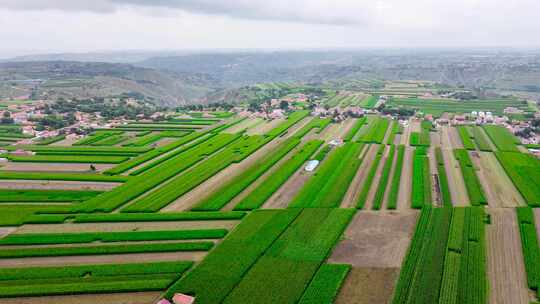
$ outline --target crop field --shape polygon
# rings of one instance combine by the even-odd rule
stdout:
[[[391,98],[389,104],[390,106],[407,108],[412,109],[416,109],[424,113],[439,116],[446,112],[451,113],[470,113],[473,111],[488,111],[498,115],[503,115],[503,110],[507,107],[514,107],[528,111],[528,107],[526,102],[515,99],[494,99],[470,100],[464,101],[449,99],[432,99],[410,98]]]
[[[293,304],[330,303],[516,303],[537,301],[540,281],[539,216],[534,208],[540,206],[540,160],[517,144],[515,137],[502,127],[488,125],[446,126],[416,117],[405,121],[374,114],[343,118],[316,116],[305,109],[274,120],[231,113],[182,112],[173,114],[173,118],[155,122],[137,121],[94,131],[82,137],[34,141],[23,145],[10,141],[2,150],[0,166],[0,303],[124,303],[154,304],[180,293],[196,297],[196,304],[289,303]],[[338,107],[374,107],[380,96],[350,91],[327,98]],[[24,139],[19,129],[0,129],[0,138]],[[28,166],[27,171],[15,171],[16,164]],[[289,84],[273,83],[262,86],[281,87]]]

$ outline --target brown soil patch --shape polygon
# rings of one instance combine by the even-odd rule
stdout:
[[[411,120],[409,120],[409,123],[405,126],[404,127],[403,133],[404,134],[400,135],[400,144],[405,145],[409,145],[410,139],[411,127],[411,123],[410,125]]]
[[[438,171],[437,162],[435,154],[435,149],[432,145],[432,147],[430,147],[428,151],[428,155],[430,167],[431,178],[432,196],[432,202],[434,202],[437,206],[441,206],[442,205],[442,201],[439,184],[437,176],[438,176]]]
[[[239,163],[233,163],[221,171],[205,181],[161,210],[166,211],[181,211],[188,210],[214,193],[221,187],[232,179],[240,175],[252,166],[258,163],[261,159],[274,151],[289,136],[284,136],[273,140],[259,149]]]
[[[244,130],[248,130],[264,122],[265,121],[261,118],[247,118],[241,122],[223,131],[224,133],[228,133],[232,134],[240,132]]]
[[[399,276],[399,268],[371,268],[353,267],[346,278],[338,295],[335,301],[336,304],[375,304],[390,303],[391,301],[396,282]]]
[[[21,171],[26,172],[28,171],[35,172],[90,172],[90,163],[42,163],[20,162],[8,162],[1,168],[8,171]],[[96,171],[100,172],[106,170],[115,166],[115,164],[94,164]]]
[[[450,139],[451,146],[455,149],[459,149],[463,148],[463,146],[459,133],[456,128],[452,127],[447,127],[448,129],[448,135]]]
[[[78,141],[80,139],[73,138],[71,139],[66,139],[50,144],[50,146],[72,146],[73,144],[74,143]]]
[[[491,224],[487,226],[488,275],[490,288],[489,303],[495,304],[518,303],[526,304],[530,302],[523,259],[519,230],[517,222],[517,217],[513,209],[493,208],[487,210],[491,216]]]
[[[415,210],[405,212],[387,211],[379,211],[373,212],[369,211],[357,213],[349,225],[344,234],[344,240],[339,242],[328,261],[332,263],[342,263],[351,264],[355,267],[390,267],[399,268],[406,253],[414,230],[418,214]]]
[[[411,132],[421,132],[421,121],[416,119],[412,119],[411,121],[410,119]]]
[[[442,126],[440,135],[441,145],[449,187],[453,204],[456,206],[468,206],[470,201],[469,200],[465,185],[461,172],[460,166],[453,153],[453,150],[455,146],[455,137],[453,140],[451,136],[458,136],[457,132],[454,128],[447,126]],[[459,138],[457,139],[461,147],[461,142]]]
[[[0,259],[0,267],[20,267],[43,266],[57,266],[72,265],[116,263],[129,263],[155,261],[201,261],[208,252],[200,251],[195,252],[177,252],[155,253],[114,254],[108,255],[69,256],[57,257],[14,258],[10,259]]]
[[[261,135],[265,134],[286,120],[284,119],[275,119],[268,121],[264,121],[255,125],[248,130],[247,131],[247,135]]]
[[[17,230],[17,233],[67,233],[88,232],[143,231],[168,230],[206,229],[216,229],[220,228],[232,230],[240,221],[234,220],[222,220],[218,221],[178,221],[156,222],[126,222],[104,223],[56,224],[30,224],[24,225]]]
[[[490,207],[509,207],[526,206],[525,202],[515,187],[494,155],[490,152],[478,152],[478,157],[471,155],[471,158],[475,166],[478,170],[476,171]]]
[[[371,166],[376,155],[378,149],[378,145],[365,145],[362,151],[358,158],[363,158],[363,160],[359,167],[355,177],[349,186],[349,188],[341,204],[341,208],[355,208],[357,204],[360,193],[362,189],[362,186]]]
[[[405,149],[402,169],[398,197],[397,209],[400,210],[410,209],[411,205],[412,178],[412,157],[414,150],[412,147],[407,146]]]
[[[373,180],[364,206],[364,210],[368,210],[372,209],[373,203],[374,198],[381,178],[383,168],[388,157],[389,149],[390,148],[386,147],[383,153],[383,155],[377,167],[375,175]]]
[[[327,142],[331,141],[335,139],[341,138],[345,135],[343,135],[343,130],[346,129],[342,126],[343,122],[341,123],[331,124],[326,127],[319,135],[319,138]]]
[[[107,191],[112,189],[121,184],[119,183],[95,182],[64,181],[56,181],[34,180],[0,180],[0,189],[40,189],[45,190],[49,189],[64,190],[86,190]]]
[[[16,298],[0,299],[0,304],[52,304],[50,303],[59,304],[72,304],[74,303],[81,304],[151,304],[158,300],[162,292],[138,292],[136,293],[125,293],[103,294],[81,295],[58,296],[38,297],[24,297]]]
[[[313,174],[315,172],[308,172],[304,170],[304,165],[302,165],[263,205],[261,209],[276,209],[287,208],[288,205],[299,191]]]

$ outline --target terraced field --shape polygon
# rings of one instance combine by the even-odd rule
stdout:
[[[0,167],[0,303],[27,304],[56,303],[155,304],[162,299],[171,300],[177,292],[196,297],[196,303],[367,303],[525,303],[538,301],[539,267],[539,213],[532,208],[540,205],[540,160],[518,148],[513,135],[496,126],[441,126],[418,117],[403,121],[373,114],[334,123],[330,117],[312,117],[307,110],[291,112],[287,118],[268,120],[224,114],[192,113],[153,123],[141,121],[96,131],[71,144],[55,145],[57,139],[28,145],[7,145],[4,164]],[[344,93],[325,101],[337,107],[358,106],[371,109],[379,96]]]

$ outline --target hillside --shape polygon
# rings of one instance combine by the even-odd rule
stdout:
[[[142,95],[148,100],[156,104],[170,106],[184,104],[194,101],[208,93],[210,89],[203,85],[206,81],[197,76],[181,76],[175,73],[133,66],[128,64],[60,61],[48,61],[46,62],[10,62],[0,64],[0,98],[10,98],[31,95],[37,98],[50,99],[54,100],[59,97],[69,98],[73,97],[82,98],[114,96],[124,94]]]

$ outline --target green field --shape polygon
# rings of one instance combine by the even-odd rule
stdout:
[[[387,105],[394,107],[401,107],[418,110],[426,114],[431,114],[435,116],[441,116],[444,112],[453,113],[470,113],[473,111],[489,111],[496,115],[503,115],[503,110],[507,107],[514,107],[525,110],[529,110],[526,102],[515,99],[493,99],[471,100],[464,100],[464,101],[448,99],[422,99],[413,97],[411,98],[391,98]]]

